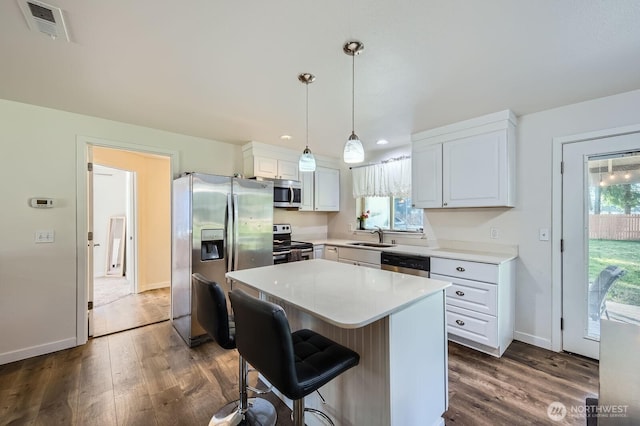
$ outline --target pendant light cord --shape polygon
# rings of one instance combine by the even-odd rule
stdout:
[[[309,84],[307,81],[306,86],[306,146],[308,149],[309,139],[309,126],[308,122],[309,116],[309,109],[308,94],[308,90]]]
[[[355,51],[352,56],[352,133],[355,133],[355,106],[354,108],[355,102]]]

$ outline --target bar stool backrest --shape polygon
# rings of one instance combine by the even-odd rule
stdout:
[[[301,391],[297,379],[295,353],[289,323],[282,307],[266,301],[255,298],[241,290],[235,288],[229,295],[234,313],[236,328],[236,342],[238,350],[248,363],[265,376],[268,381],[290,399],[299,399]]]
[[[226,299],[224,293],[219,285],[215,282],[209,280],[199,273],[194,273],[192,276],[192,285],[195,290],[197,319],[200,324],[215,341],[222,347],[226,349],[233,349],[236,347],[235,336],[235,327],[228,314]]]

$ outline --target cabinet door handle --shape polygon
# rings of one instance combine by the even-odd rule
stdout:
[[[456,323],[460,326],[464,326],[465,325],[464,321],[458,319],[457,321],[456,319]]]
[[[460,267],[460,266],[455,269],[460,272],[464,272],[465,270],[465,268],[464,267]]]
[[[461,297],[465,295],[466,294],[462,291],[459,290],[455,292],[457,294],[455,295],[461,296]]]
[[[449,204],[445,202],[445,203],[442,204],[445,206],[447,206]]]

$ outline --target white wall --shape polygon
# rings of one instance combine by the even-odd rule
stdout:
[[[559,323],[551,323],[552,285],[551,256],[553,251],[549,241],[538,241],[538,227],[551,228],[552,188],[552,168],[561,166],[552,162],[552,138],[631,125],[640,124],[640,90],[630,92],[527,115],[519,117],[517,162],[518,172],[518,199],[516,208],[497,221],[504,230],[505,238],[519,245],[519,256],[516,293],[516,338],[543,346],[550,343],[552,329],[559,330]],[[553,228],[552,233],[562,231]]]
[[[30,105],[0,99],[0,138],[2,149],[0,156],[0,177],[3,208],[0,223],[0,364],[76,345],[76,223],[79,219],[76,214],[76,140],[79,135],[179,152],[179,170],[215,173],[230,175],[241,170],[242,164],[241,150],[239,146]],[[33,209],[28,206],[28,199],[35,196],[55,198],[56,206],[52,209]],[[55,243],[34,244],[34,231],[41,229],[55,229]]]
[[[517,200],[515,208],[425,210],[425,229],[429,223],[436,239],[440,240],[466,241],[491,245],[495,244],[516,245],[520,248],[517,269],[515,338],[546,348],[551,348],[552,329],[559,329],[559,323],[552,324],[552,276],[551,263],[552,249],[550,241],[538,241],[538,228],[552,228],[552,167],[560,167],[552,164],[552,139],[557,137],[636,124],[640,124],[640,90],[598,99],[522,116],[518,118],[517,163]],[[355,203],[351,194],[351,174],[347,167],[342,176],[342,187],[341,212],[329,221],[330,237],[345,238],[348,223],[355,220]],[[499,239],[491,239],[489,231],[492,226],[499,229]],[[561,232],[558,228],[551,232]]]

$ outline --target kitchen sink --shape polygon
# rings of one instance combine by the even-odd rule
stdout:
[[[382,243],[368,242],[350,242],[346,244],[349,245],[359,246],[370,247],[377,247],[381,248],[386,247],[393,247],[397,245],[395,244]]]

